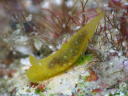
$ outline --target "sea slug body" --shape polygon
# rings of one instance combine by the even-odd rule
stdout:
[[[84,26],[77,32],[65,43],[62,46],[59,50],[47,57],[39,60],[32,56],[30,56],[30,61],[32,65],[26,72],[27,76],[31,82],[37,82],[48,79],[67,70],[68,69],[73,66],[78,59],[81,55],[86,49],[88,45],[89,40],[91,39],[97,27],[97,26],[102,18],[103,18],[104,14],[103,12],[99,12],[99,15],[94,18],[88,23]]]

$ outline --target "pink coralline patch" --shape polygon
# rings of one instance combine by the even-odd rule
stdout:
[[[43,92],[45,90],[46,86],[43,84],[41,84],[37,86],[37,89]]]
[[[103,91],[102,89],[98,88],[97,89],[93,89],[92,92],[93,93],[99,93]]]
[[[95,81],[99,79],[96,73],[95,74],[95,70],[94,72],[91,68],[91,70],[89,70],[90,76],[87,76],[85,81],[92,82],[90,81]]]
[[[44,91],[46,87],[44,84],[40,84],[31,82],[30,85],[30,87],[35,88],[41,91]]]

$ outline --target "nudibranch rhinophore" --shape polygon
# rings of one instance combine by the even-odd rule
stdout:
[[[86,49],[88,45],[89,41],[92,37],[97,27],[97,26],[102,18],[104,17],[104,13],[98,10],[98,16],[95,17],[91,20],[77,32],[69,39],[66,43],[62,44],[62,46],[59,50],[47,57],[39,60],[32,56],[30,56],[30,63],[33,65],[26,71],[27,76],[31,82],[37,82],[45,80],[50,78],[63,72],[72,67],[81,55]]]

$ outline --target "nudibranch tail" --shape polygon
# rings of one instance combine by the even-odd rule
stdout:
[[[65,71],[75,64],[75,63],[81,55],[86,49],[88,45],[89,40],[91,39],[100,21],[103,17],[104,16],[103,12],[99,12],[99,15],[94,18],[87,24],[83,27],[77,32],[65,43],[62,46],[59,50],[47,57],[39,60],[32,56],[30,56],[30,61],[32,65],[27,71],[26,73],[29,80],[33,82],[37,82],[48,79],[52,77]]]

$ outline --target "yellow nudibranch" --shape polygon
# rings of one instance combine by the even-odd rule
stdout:
[[[62,46],[59,50],[47,57],[39,60],[32,56],[30,56],[30,63],[33,65],[26,71],[27,76],[31,82],[37,82],[45,80],[50,78],[63,72],[72,67],[81,55],[86,49],[88,45],[89,40],[91,39],[97,27],[97,26],[102,18],[104,17],[104,13],[102,12],[97,12],[100,14],[94,18],[88,23],[72,36],[66,43],[62,44]]]

